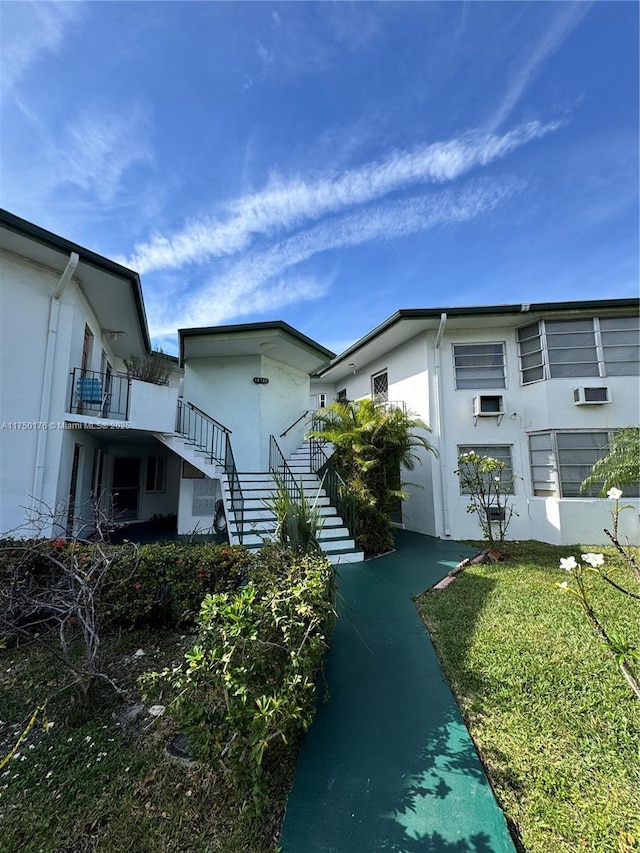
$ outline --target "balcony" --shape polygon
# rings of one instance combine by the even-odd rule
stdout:
[[[103,428],[122,428],[155,432],[174,432],[178,390],[169,386],[150,383],[120,375],[76,368],[72,371],[70,396],[67,411],[67,420]]]
[[[72,372],[71,393],[68,410],[70,414],[81,415],[87,418],[97,418],[110,420],[125,421],[129,418],[130,388],[131,382],[128,377],[76,368]]]

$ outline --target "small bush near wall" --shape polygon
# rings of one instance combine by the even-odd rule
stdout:
[[[200,613],[198,639],[183,665],[157,673],[148,673],[143,682],[152,696],[162,690],[163,700],[188,738],[191,753],[200,759],[218,762],[231,774],[237,784],[260,801],[263,795],[262,763],[266,750],[279,743],[288,743],[309,726],[315,713],[315,682],[334,622],[334,573],[326,558],[320,554],[295,555],[279,546],[267,546],[259,553],[246,585],[235,591],[205,596]]]
[[[246,577],[252,558],[243,547],[211,544],[160,543],[139,546],[135,549],[122,546],[101,546],[105,552],[118,553],[104,581],[97,605],[101,627],[161,626],[166,627],[193,621],[206,594],[237,589]],[[0,539],[0,586],[9,580],[19,565],[22,576],[41,587],[57,582],[61,573],[55,561],[65,559],[71,545],[63,540],[20,540]],[[73,543],[74,558],[81,564],[93,554],[93,544]]]
[[[243,547],[223,545],[175,543],[160,543],[139,546],[136,563],[119,565],[106,592],[104,604],[104,618],[109,624],[125,626],[161,625],[165,627],[187,623],[194,620],[205,595],[237,589],[246,577],[251,561],[251,555]]]

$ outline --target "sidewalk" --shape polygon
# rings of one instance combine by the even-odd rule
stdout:
[[[516,853],[503,815],[496,802],[425,629],[411,598],[435,583],[470,552],[466,546],[409,533],[398,534],[398,551],[365,563],[338,566],[339,617],[327,663],[329,700],[320,704],[315,721],[304,739],[286,812],[281,839],[283,853],[464,853]]]

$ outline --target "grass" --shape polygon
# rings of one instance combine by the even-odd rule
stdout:
[[[576,601],[554,586],[570,577],[559,568],[559,558],[594,550],[605,553],[607,571],[634,590],[632,575],[612,548],[558,547],[531,542],[509,543],[510,559],[505,563],[468,567],[446,591],[423,594],[416,604],[430,632],[445,671],[520,849],[532,853],[617,853],[640,850],[640,704],[622,678],[615,662],[595,637]],[[640,639],[640,602],[629,600],[593,577],[592,596],[608,627],[623,631],[629,639]]]
[[[258,814],[237,792],[220,769],[209,767],[184,768],[164,759],[164,744],[170,733],[169,722],[143,714],[134,725],[125,724],[119,714],[122,705],[105,689],[90,714],[70,703],[69,692],[58,693],[47,705],[48,728],[44,732],[40,721],[0,775],[0,853],[155,853],[198,853],[206,851],[268,853],[275,850],[285,803],[295,764],[295,748],[283,749],[266,760],[270,797]],[[0,650],[0,760],[11,750],[36,707],[57,690],[67,676],[42,649],[33,646]],[[130,691],[130,699],[138,699],[135,678],[147,669],[157,669],[179,659],[192,638],[167,632],[138,632],[107,639],[103,652],[116,681]],[[145,651],[145,656],[133,656],[139,647]]]

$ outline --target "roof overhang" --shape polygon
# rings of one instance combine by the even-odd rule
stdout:
[[[0,248],[60,274],[64,271],[72,251],[77,253],[80,259],[73,277],[78,282],[102,329],[109,338],[110,345],[115,355],[124,358],[132,354],[139,356],[149,352],[151,348],[140,280],[137,273],[78,245],[30,223],[4,210],[0,210]]]
[[[444,308],[412,309],[400,309],[317,372],[319,377],[334,382],[340,381],[358,369],[382,357],[387,353],[416,336],[427,331],[438,332],[442,315],[446,315],[446,330],[463,330],[520,326],[544,317],[567,317],[575,315],[617,313],[640,310],[640,300],[636,298],[589,301]]]
[[[317,371],[331,360],[335,354],[282,321],[265,322],[197,328],[179,329],[180,365],[193,358],[236,357],[254,355],[266,356],[311,374]]]

